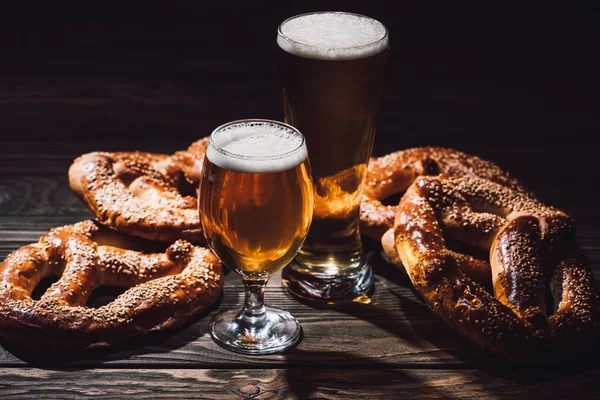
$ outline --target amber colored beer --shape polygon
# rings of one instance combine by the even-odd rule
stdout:
[[[361,263],[362,251],[358,222],[360,201],[367,163],[372,151],[384,83],[384,72],[389,50],[386,30],[383,25],[367,17],[344,13],[317,13],[297,16],[286,21],[280,26],[278,38],[279,51],[279,74],[283,95],[285,121],[297,128],[305,135],[310,156],[315,197],[315,210],[312,225],[298,258],[301,263],[314,267],[336,268],[342,270],[346,267],[352,268]],[[344,30],[348,31],[348,46],[344,46],[327,37],[318,37],[322,24],[332,24],[323,30],[323,36],[344,36]],[[366,35],[371,37],[372,41],[361,46],[355,46],[355,30],[371,29]],[[338,34],[331,33],[340,19],[350,19],[347,27],[342,27]],[[327,40],[332,40],[330,48]]]
[[[199,208],[202,226],[210,247],[225,264],[246,279],[266,279],[291,261],[304,241],[312,217],[313,207],[312,183],[305,145],[303,141],[299,149],[294,141],[273,143],[273,137],[257,135],[253,138],[244,132],[239,136],[235,130],[231,139],[224,139],[225,146],[216,150],[210,143],[204,162],[199,197]],[[274,127],[267,125],[246,127],[254,133]],[[241,159],[232,154],[232,147],[237,152],[242,149]],[[269,146],[273,147],[272,153],[267,150]],[[270,154],[263,157],[259,154]]]

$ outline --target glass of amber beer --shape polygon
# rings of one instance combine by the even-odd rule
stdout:
[[[300,325],[290,313],[264,304],[264,292],[268,279],[292,260],[304,241],[311,222],[313,209],[313,194],[306,145],[303,135],[296,129],[281,122],[254,119],[229,122],[219,127],[211,134],[204,161],[199,193],[199,208],[201,223],[208,245],[226,266],[241,276],[245,290],[245,301],[242,310],[229,310],[217,314],[211,322],[210,331],[213,339],[225,348],[246,354],[266,354],[281,351],[294,344],[300,335]]]
[[[377,115],[379,111],[384,83],[384,71],[389,51],[387,30],[383,24],[366,16],[341,12],[316,12],[292,17],[283,22],[278,28],[279,75],[283,96],[285,122],[299,129],[306,137],[311,163],[315,200],[313,222],[305,242],[294,262],[283,271],[283,282],[292,293],[301,297],[333,303],[359,298],[372,287],[372,272],[365,259],[359,232],[359,214],[363,183],[375,136]]]

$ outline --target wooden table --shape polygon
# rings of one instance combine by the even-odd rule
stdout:
[[[370,258],[375,270],[375,291],[370,304],[356,304],[338,309],[319,309],[296,301],[282,287],[279,273],[270,281],[266,297],[268,303],[291,311],[303,325],[304,336],[300,344],[284,354],[255,357],[231,353],[214,344],[207,333],[209,321],[216,311],[242,304],[242,289],[237,275],[228,272],[223,299],[208,314],[195,319],[182,329],[133,340],[117,348],[76,356],[45,356],[28,352],[5,343],[0,351],[0,398],[74,398],[80,396],[108,398],[224,398],[238,396],[252,398],[388,398],[421,396],[435,398],[479,398],[483,396],[542,398],[549,396],[600,395],[600,372],[595,361],[598,350],[573,365],[520,365],[500,359],[477,348],[440,322],[415,294],[407,278],[382,258],[377,244],[369,242]],[[42,233],[53,227],[89,218],[90,214],[72,194],[68,186],[66,171],[73,158],[90,147],[90,143],[6,142],[0,145],[0,259],[24,244],[36,241]],[[570,161],[578,164],[560,173],[550,161],[546,176],[528,177],[525,181],[543,193],[563,193],[557,201],[580,221],[578,241],[583,247],[597,273],[600,268],[600,209],[596,198],[572,195],[582,179],[580,171],[590,171],[597,180],[597,170],[585,168],[592,158],[581,157]],[[492,159],[524,157],[517,148],[507,154],[489,153]],[[103,143],[104,148],[129,148],[127,144]],[[104,291],[95,301],[101,302],[116,294]],[[561,176],[560,184],[552,177]]]
[[[35,242],[48,229],[91,217],[88,212],[72,194],[67,183],[67,170],[74,157],[93,150],[142,150],[168,152],[183,148],[227,120],[249,117],[283,118],[273,55],[275,27],[283,18],[311,8],[300,3],[291,9],[242,7],[237,11],[216,3],[207,12],[203,2],[177,2],[178,7],[137,8],[132,5],[122,25],[113,10],[101,8],[97,22],[85,23],[83,8],[73,11],[75,24],[68,21],[70,14],[54,13],[59,22],[38,28],[27,7],[19,20],[3,13],[9,23],[1,38],[15,41],[12,53],[4,49],[0,72],[0,260],[24,244]],[[0,398],[244,398],[485,398],[600,398],[599,348],[571,363],[532,365],[509,362],[479,349],[440,322],[415,294],[407,278],[381,258],[378,243],[366,242],[375,272],[375,290],[370,304],[358,304],[338,309],[320,309],[295,301],[281,286],[280,273],[271,280],[266,296],[267,303],[291,311],[301,323],[305,334],[299,345],[284,354],[255,357],[232,354],[213,343],[207,332],[209,320],[219,310],[240,305],[243,296],[240,281],[234,274],[227,274],[224,297],[211,311],[178,330],[133,340],[116,348],[75,356],[43,356],[2,343],[0,350]],[[578,221],[578,243],[583,247],[600,282],[600,208],[597,136],[600,130],[597,67],[592,58],[598,35],[589,13],[576,14],[557,5],[545,4],[542,11],[571,24],[555,23],[553,18],[540,17],[538,6],[527,10],[480,13],[441,2],[435,10],[413,5],[394,14],[392,9],[357,0],[352,9],[381,19],[390,29],[392,58],[384,108],[373,153],[378,156],[400,148],[429,144],[451,146],[493,160],[516,175],[544,201],[567,211]],[[253,17],[252,34],[231,32],[236,24],[242,32]],[[104,291],[95,301],[101,302],[116,294]],[[104,26],[100,21],[118,21]]]

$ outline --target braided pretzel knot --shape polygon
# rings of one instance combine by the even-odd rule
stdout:
[[[208,138],[203,138],[194,143],[186,150],[169,155],[139,152],[96,152],[83,155],[75,160],[69,170],[70,187],[89,209],[99,222],[122,232],[144,238],[169,242],[182,238],[195,243],[203,242],[195,194],[200,179],[202,163],[208,142]]]
[[[457,176],[461,175],[476,176],[490,180],[521,192],[526,192],[523,186],[515,179],[495,164],[491,162],[478,157],[447,148],[433,147],[421,147],[398,151],[379,158],[372,158],[369,163],[365,183],[360,213],[360,224],[361,233],[376,239],[380,239],[384,233],[393,227],[397,206],[387,206],[382,204],[381,200],[396,194],[404,192],[414,181],[418,177],[424,175],[436,175]]]
[[[598,314],[598,303],[591,272],[581,251],[575,248],[572,241],[575,234],[574,222],[565,214],[523,194],[484,179],[463,176],[459,177],[419,177],[408,190],[400,202],[394,228],[396,250],[414,286],[434,312],[454,328],[482,345],[505,355],[523,357],[534,347],[550,350],[564,350],[568,347],[586,346],[595,336]],[[491,264],[449,250],[447,244],[450,239],[489,251]],[[491,276],[494,297],[468,275],[474,274]],[[548,319],[545,302],[545,292],[547,279],[553,294],[554,312]]]
[[[164,253],[145,253],[121,248],[133,246],[126,239],[90,220],[72,225],[56,228],[48,232],[36,243],[25,246],[9,255],[0,266],[0,334],[8,340],[43,351],[58,350],[75,350],[115,344],[130,337],[173,327],[183,323],[198,312],[206,309],[218,299],[222,290],[223,280],[221,265],[213,254],[206,249],[194,246],[181,239],[170,245]],[[112,302],[99,308],[84,307],[93,290],[100,286],[116,286],[130,288]],[[32,300],[31,293],[42,279],[51,275],[61,276],[59,280],[50,286],[40,300]]]

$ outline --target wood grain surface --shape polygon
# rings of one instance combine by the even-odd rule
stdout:
[[[180,399],[184,398],[203,399],[337,399],[341,398],[396,399],[475,399],[488,398],[511,399],[553,399],[594,398],[597,394],[597,375],[593,372],[578,372],[575,380],[572,374],[561,375],[504,371],[489,372],[472,369],[318,369],[244,369],[236,370],[180,368],[162,369],[107,369],[55,371],[46,369],[24,368],[20,369],[0,368],[0,387],[4,399],[37,399],[41,397],[68,399],[86,398],[111,399]]]

